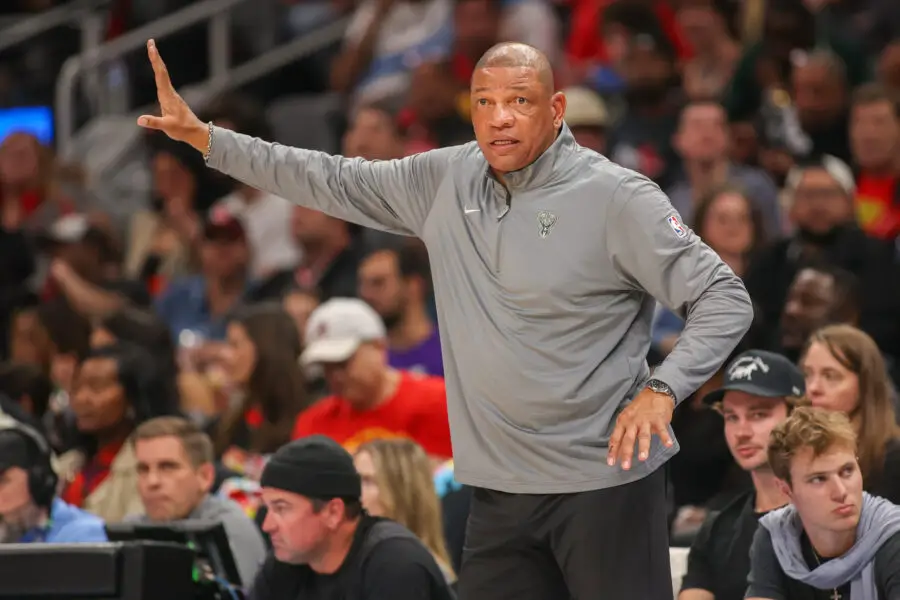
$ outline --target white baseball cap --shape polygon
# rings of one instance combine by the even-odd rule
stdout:
[[[829,155],[822,155],[821,157],[800,165],[791,168],[785,182],[785,189],[792,194],[795,193],[801,182],[805,170],[816,168],[825,170],[835,181],[848,196],[853,196],[856,192],[855,178],[852,169],[842,159]]]
[[[307,323],[305,335],[306,348],[301,355],[301,363],[306,366],[324,363],[340,363],[350,359],[362,343],[386,338],[386,330],[382,320],[378,313],[362,300],[351,298],[336,298],[323,303],[312,312]]]
[[[77,213],[73,213],[61,217],[55,221],[41,237],[44,242],[48,243],[67,244],[80,242],[85,238],[90,229],[90,223],[86,215]]]
[[[567,103],[565,114],[565,121],[571,127],[606,127],[609,123],[609,115],[605,103],[599,94],[588,88],[582,87],[570,87],[563,90]]]

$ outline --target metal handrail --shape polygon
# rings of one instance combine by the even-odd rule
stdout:
[[[106,44],[65,60],[57,81],[55,97],[57,132],[59,151],[65,154],[70,150],[74,131],[74,92],[77,79],[86,71],[118,58],[145,45],[149,38],[161,38],[178,32],[192,25],[206,21],[210,22],[209,44],[211,77],[214,81],[227,75],[230,44],[229,12],[234,6],[250,0],[203,0],[125,34]]]
[[[83,68],[89,68],[97,66],[101,63],[116,59],[129,52],[144,46],[150,38],[161,38],[186,28],[197,23],[207,21],[216,16],[220,16],[234,7],[250,0],[202,0],[182,9],[129,32],[92,51],[80,56],[70,58],[68,62],[83,64]]]
[[[277,47],[256,58],[247,61],[231,69],[227,77],[210,82],[207,92],[214,95],[229,89],[238,88],[290,63],[305,57],[342,38],[350,21],[350,17],[344,17],[305,34],[298,38]]]
[[[351,17],[344,17],[336,21],[275,48],[230,70],[226,77],[187,88],[183,88],[179,91],[187,102],[202,105],[217,95],[231,89],[238,88],[259,78],[281,67],[303,58],[342,38]],[[156,109],[155,104],[138,108],[127,118],[136,120],[139,115],[151,112]],[[115,160],[112,156],[109,161],[103,162],[97,169],[99,173],[113,166]]]
[[[0,52],[18,45],[50,30],[79,21],[91,12],[110,3],[110,0],[75,0],[69,3],[20,20],[14,24],[0,30]]]

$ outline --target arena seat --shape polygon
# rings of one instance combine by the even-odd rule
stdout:
[[[337,129],[337,120],[342,117],[344,105],[339,94],[321,94],[319,95],[301,95],[289,96],[277,99],[270,104],[267,110],[267,117],[272,128],[274,140],[285,145],[327,152],[333,154],[340,152],[340,141]]]
[[[673,589],[676,598],[681,588],[682,579],[687,570],[687,564],[689,548],[675,547],[669,548],[672,581]]]

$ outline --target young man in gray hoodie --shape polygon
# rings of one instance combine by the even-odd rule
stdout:
[[[856,434],[845,414],[801,406],[772,431],[768,447],[769,463],[791,504],[762,517],[751,547],[751,567],[746,598],[752,600],[900,600],[900,507],[864,492],[862,477],[856,456]]]
[[[188,519],[222,522],[243,585],[249,587],[265,558],[266,548],[261,532],[235,502],[209,494],[215,476],[213,446],[208,436],[188,420],[178,417],[159,417],[145,422],[138,427],[131,438],[137,462],[139,491],[145,510],[145,515],[135,518],[137,522],[164,523]]]

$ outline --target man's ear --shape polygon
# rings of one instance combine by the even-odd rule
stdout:
[[[567,100],[563,92],[555,92],[551,97],[551,106],[553,113],[554,128],[560,128],[563,123],[567,104]]]
[[[791,487],[789,483],[781,479],[776,479],[776,484],[779,490],[789,498],[792,502],[793,500]]]
[[[208,494],[211,490],[215,481],[215,466],[211,463],[203,463],[198,469],[198,475],[201,482],[201,486]]]
[[[412,292],[412,296],[417,299],[422,299],[426,297],[426,283],[422,277],[417,275],[413,275],[403,279],[407,290]]]
[[[344,520],[346,511],[344,503],[341,499],[334,498],[329,500],[324,509],[326,516],[326,523],[332,530],[337,529]]]

